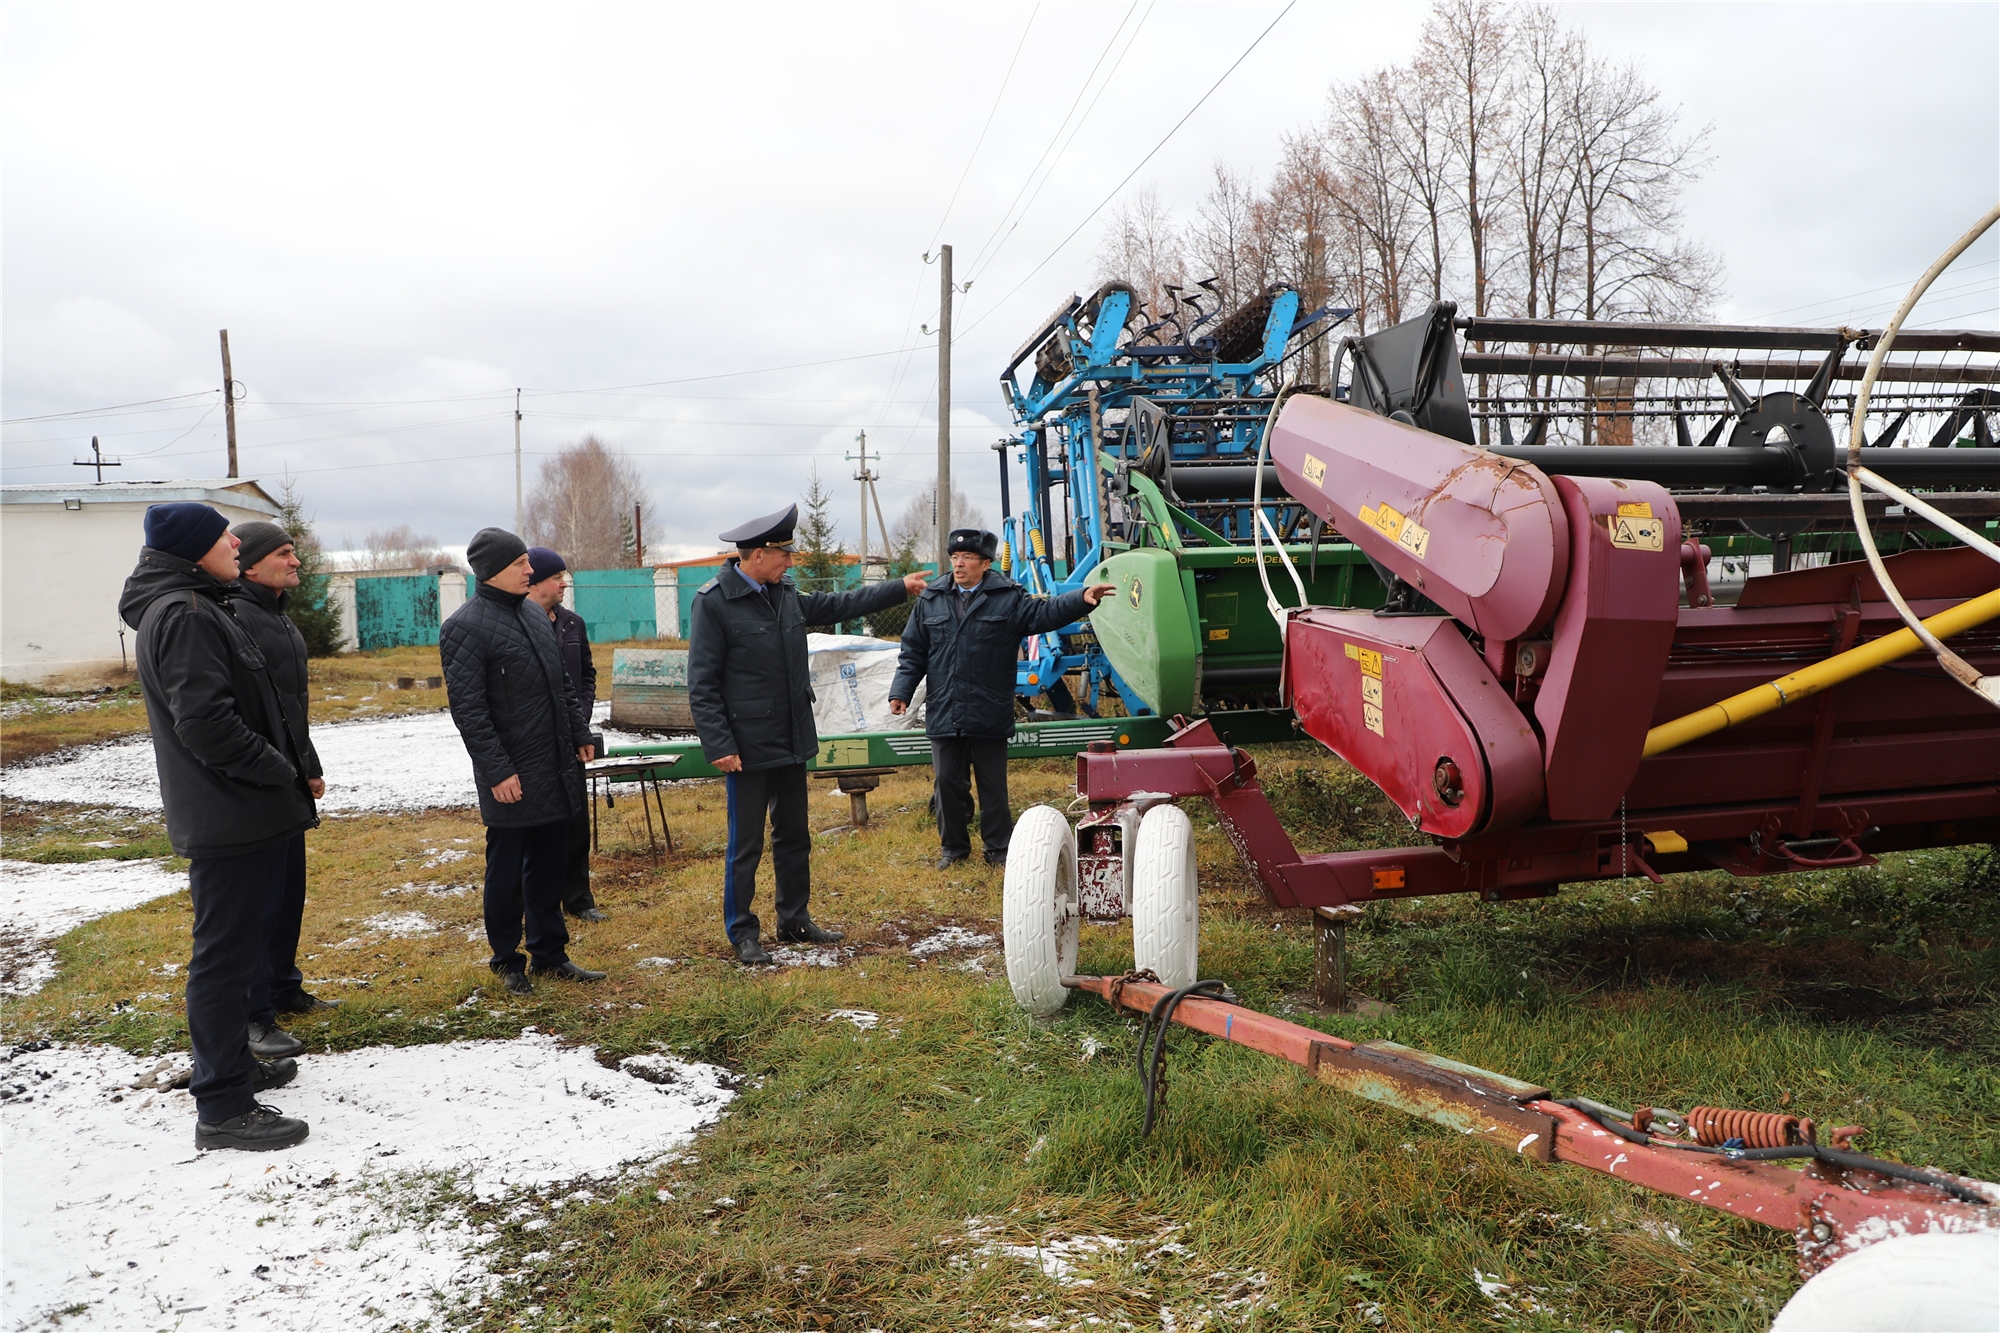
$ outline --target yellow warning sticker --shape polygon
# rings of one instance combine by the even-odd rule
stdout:
[[[1229,629],[1225,628],[1217,628],[1208,630],[1208,639],[1211,641],[1225,641],[1229,639],[1230,635]]]
[[[1302,474],[1307,481],[1315,486],[1322,486],[1326,475],[1326,463],[1308,452],[1304,457],[1302,469]]]
[[[1376,511],[1371,519],[1364,510],[1363,518],[1379,531],[1392,540],[1399,539],[1404,522],[1404,516],[1392,507],[1385,504]]]
[[[1405,519],[1402,524],[1400,533],[1397,539],[1398,544],[1420,560],[1425,559],[1429,534],[1427,530],[1412,519]]]
[[[1382,656],[1380,652],[1372,650],[1362,649],[1358,653],[1360,669],[1364,675],[1379,677],[1382,673]]]
[[[1606,520],[1611,542],[1617,548],[1658,552],[1664,550],[1664,526],[1662,520],[1647,517],[1609,516]]]
[[[1654,516],[1649,502],[1630,502],[1617,504],[1617,517],[1650,518]]]
[[[1384,736],[1383,715],[1379,705],[1364,703],[1363,708],[1364,724],[1368,730],[1379,736]]]
[[[1381,678],[1373,676],[1362,676],[1361,681],[1361,696],[1364,704],[1371,704],[1379,708],[1382,703],[1383,686]]]
[[[1350,659],[1358,659],[1361,652],[1360,648],[1352,642],[1344,644],[1345,656]]]
[[[1378,512],[1374,507],[1364,506],[1359,512],[1358,516],[1362,524],[1369,527],[1376,526]]]

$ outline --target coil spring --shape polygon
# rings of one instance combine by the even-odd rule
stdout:
[[[1000,547],[999,558],[999,566],[1003,574],[1011,573],[1011,542],[1003,542]]]
[[[1046,558],[1046,551],[1045,540],[1042,532],[1038,527],[1030,530],[1029,537],[1034,554],[1037,559]]]
[[[1732,1139],[1740,1139],[1746,1148],[1774,1148],[1814,1143],[1816,1130],[1811,1119],[1791,1115],[1697,1106],[1688,1113],[1687,1123],[1699,1144],[1712,1147],[1720,1146]]]

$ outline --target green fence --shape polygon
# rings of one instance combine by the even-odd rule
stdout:
[[[658,630],[653,571],[650,567],[626,569],[572,571],[575,610],[585,621],[591,642],[603,642],[655,638]]]
[[[356,578],[354,588],[357,647],[362,651],[403,646],[436,645],[439,641],[439,601],[438,578],[432,574]]]

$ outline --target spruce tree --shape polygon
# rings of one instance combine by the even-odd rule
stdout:
[[[839,592],[845,584],[846,566],[844,549],[834,540],[835,525],[827,513],[831,499],[818,476],[816,466],[811,473],[809,488],[803,499],[806,514],[798,535],[798,555],[794,564],[794,579],[803,592]],[[839,626],[810,626],[813,632],[839,632]]]
[[[310,657],[332,656],[341,650],[341,607],[330,591],[329,581],[324,572],[324,553],[314,533],[310,516],[304,511],[303,500],[292,480],[288,476],[281,486],[278,523],[292,537],[296,556],[300,562],[300,585],[288,596],[286,612],[300,631]]]

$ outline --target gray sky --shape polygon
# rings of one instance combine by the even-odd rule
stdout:
[[[456,546],[480,525],[513,521],[512,390],[524,387],[526,464],[592,429],[642,464],[658,510],[654,547],[706,552],[718,530],[796,499],[816,461],[851,545],[858,497],[844,454],[861,428],[883,452],[881,502],[892,520],[934,469],[935,271],[920,256],[945,240],[974,284],[959,313],[952,423],[960,481],[991,517],[999,511],[993,443],[1008,427],[994,380],[1005,357],[1059,298],[1090,285],[1103,216],[1057,248],[1280,11],[1283,3],[930,6],[60,5],[14,2],[1,11],[0,383],[7,482],[80,480],[93,433],[133,478],[222,474],[217,329],[231,329],[244,473],[272,484],[289,468],[331,545],[403,521]],[[1710,169],[1686,197],[1688,229],[1726,262],[1726,320],[1880,324],[1920,271],[2000,194],[2000,6],[1567,5],[1564,15],[1680,105],[1687,129],[1712,124]],[[1284,134],[1319,115],[1329,84],[1410,55],[1423,6],[1300,3],[1129,185],[1191,210],[1218,158],[1263,174]],[[1995,327],[1997,238],[1987,237],[1912,322]],[[1067,146],[1050,138],[1074,102],[1090,114]],[[20,420],[180,396],[129,410]]]

